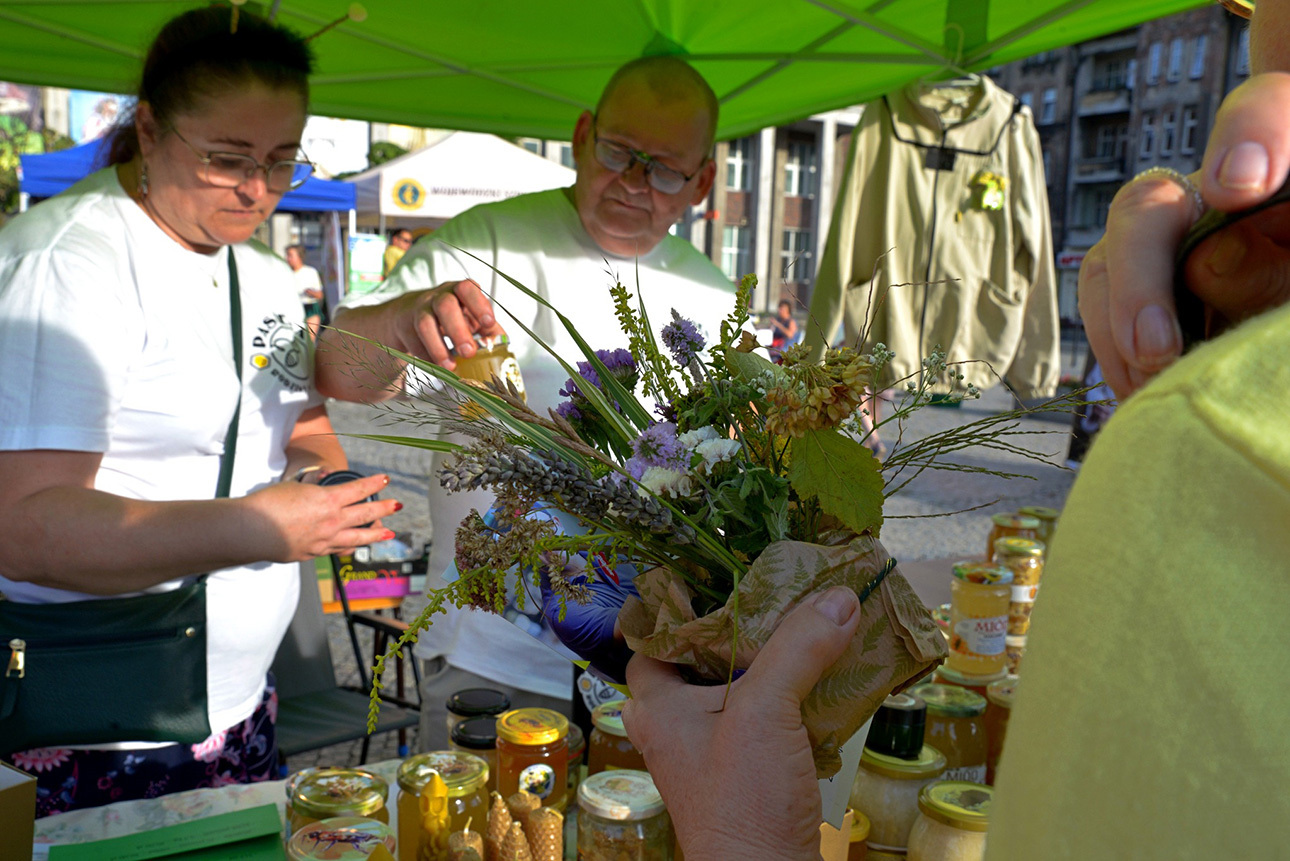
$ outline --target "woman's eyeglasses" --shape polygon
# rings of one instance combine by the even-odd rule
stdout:
[[[314,166],[310,161],[298,159],[277,161],[266,165],[245,154],[215,151],[203,153],[172,127],[172,132],[193,151],[203,166],[200,175],[201,179],[213,186],[230,188],[237,187],[248,181],[259,171],[264,171],[267,189],[273,193],[284,193],[299,187],[313,174]]]
[[[1218,0],[1219,3],[1233,13],[1239,16],[1247,19],[1251,17],[1255,4],[1255,0]]]

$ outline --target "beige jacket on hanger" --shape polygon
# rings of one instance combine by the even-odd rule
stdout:
[[[867,328],[866,347],[881,342],[897,354],[878,381],[884,389],[919,371],[922,359],[940,344],[951,361],[982,360],[957,367],[965,379],[986,390],[1002,376],[1020,399],[1052,396],[1059,378],[1060,349],[1052,236],[1039,139],[1029,110],[984,76],[961,86],[916,84],[868,104],[854,134],[812,298],[806,338],[817,356],[841,321],[846,343],[855,345]],[[1003,198],[999,209],[984,208],[971,183],[984,171],[1004,178]],[[949,381],[939,380],[933,391],[950,392]]]

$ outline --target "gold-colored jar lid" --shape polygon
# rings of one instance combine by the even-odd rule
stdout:
[[[1008,528],[1037,530],[1040,526],[1040,521],[1036,517],[1013,514],[996,514],[992,516],[992,521],[995,525]]]
[[[1056,521],[1060,515],[1059,510],[1054,508],[1042,506],[1027,506],[1018,510],[1017,515],[1022,516],[1032,517],[1038,520],[1050,522]]]
[[[967,688],[974,687],[985,688],[993,682],[1006,679],[1007,675],[1006,670],[1001,670],[995,673],[982,675],[969,674],[943,664],[932,673],[935,677],[932,681]]]
[[[538,746],[554,743],[567,735],[569,726],[567,718],[555,711],[541,708],[524,708],[508,711],[499,716],[497,720],[498,738],[514,744]]]
[[[393,853],[396,847],[396,839],[391,827],[379,821],[357,817],[334,817],[303,826],[287,842],[287,857],[293,861],[321,861],[325,859],[337,861],[361,861],[370,857],[379,846],[384,846],[388,852]]]
[[[861,763],[868,771],[900,780],[935,777],[945,770],[947,762],[943,754],[935,748],[925,744],[915,759],[905,759],[873,751],[868,748],[863,749]]]
[[[397,774],[398,785],[405,791],[420,795],[434,774],[438,774],[444,782],[449,796],[455,797],[471,794],[485,785],[489,775],[488,763],[479,756],[462,751],[434,751],[415,755],[405,760],[399,767]]]
[[[361,769],[345,768],[316,768],[302,775],[294,782],[290,804],[295,812],[310,818],[321,819],[343,816],[369,816],[385,806],[388,795],[388,783],[381,777]]]
[[[993,797],[993,790],[991,786],[963,781],[940,781],[925,786],[920,792],[918,802],[919,810],[929,818],[962,830],[977,832],[986,832],[989,824],[989,815]]]
[[[1038,557],[1044,554],[1045,546],[1042,542],[1030,539],[1010,537],[996,539],[994,546],[996,557],[1008,556],[1013,557]]]
[[[969,560],[955,563],[952,567],[953,576],[958,580],[979,585],[1006,585],[1012,582],[1015,574],[1005,566],[989,562]]]
[[[1019,675],[1006,675],[1005,677],[988,685],[986,694],[989,701],[999,706],[1010,709],[1013,705],[1019,682]]]
[[[918,693],[926,704],[929,717],[933,715],[949,717],[975,717],[984,713],[987,703],[985,697],[959,685],[935,684],[919,686]]]
[[[592,711],[591,718],[594,726],[603,732],[620,737],[626,737],[627,733],[622,718],[622,710],[625,700],[614,700],[600,704]]]

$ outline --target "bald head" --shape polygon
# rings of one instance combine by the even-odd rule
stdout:
[[[640,58],[629,62],[618,69],[606,85],[597,104],[596,113],[600,115],[606,103],[619,87],[628,81],[643,83],[661,104],[691,101],[701,106],[707,120],[705,151],[710,150],[715,140],[719,109],[715,94],[704,78],[687,63],[675,56],[653,56]]]

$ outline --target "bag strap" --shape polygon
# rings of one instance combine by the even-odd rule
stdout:
[[[240,287],[233,246],[228,246],[228,263],[230,286],[230,321],[232,336],[233,359],[239,387],[237,402],[225,437],[224,452],[221,456],[219,477],[215,494],[217,498],[225,498],[229,495],[238,434],[242,394],[242,355]]]

